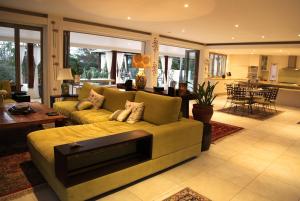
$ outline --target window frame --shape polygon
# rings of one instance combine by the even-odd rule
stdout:
[[[218,78],[219,78],[223,77],[221,76],[226,74],[227,62],[227,57],[229,57],[225,54],[218,53],[214,52],[209,52],[209,77]],[[222,57],[224,61],[223,62],[219,61],[216,61],[216,57]],[[213,58],[210,57],[213,56]],[[223,66],[220,65],[224,64],[223,65]],[[215,66],[216,65],[218,66]]]

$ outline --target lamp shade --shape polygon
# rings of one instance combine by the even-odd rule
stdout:
[[[59,69],[57,77],[57,80],[73,80],[72,71],[71,73],[71,68],[62,68],[64,69]]]
[[[132,62],[132,66],[136,68],[146,68],[151,67],[151,60],[149,55],[145,55],[137,54],[133,56]]]

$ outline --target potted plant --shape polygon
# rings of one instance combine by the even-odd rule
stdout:
[[[194,119],[197,120],[201,121],[204,123],[209,123],[212,117],[213,113],[213,107],[212,103],[216,97],[213,92],[218,82],[214,84],[211,84],[209,80],[206,85],[206,81],[201,84],[198,84],[198,85],[194,90],[193,94],[196,100],[196,104],[193,104],[193,107],[192,111]]]
[[[81,66],[80,67],[80,63],[77,59],[72,66],[72,73],[74,77],[74,81],[75,83],[79,83],[80,81],[80,77],[83,72],[83,70]]]

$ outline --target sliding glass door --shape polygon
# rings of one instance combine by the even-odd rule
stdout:
[[[30,97],[32,101],[38,101],[42,102],[42,79],[43,81],[42,72],[42,29],[38,27],[33,27],[20,25],[0,23],[0,80],[9,80],[13,91],[25,91]]]

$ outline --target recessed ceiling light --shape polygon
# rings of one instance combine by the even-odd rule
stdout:
[[[189,4],[184,4],[184,7],[187,8],[189,7]]]
[[[237,28],[239,28],[239,24],[237,24],[233,25]]]
[[[263,35],[260,37],[263,39],[266,37]]]
[[[126,18],[129,20],[131,20],[131,17],[129,16]]]
[[[181,32],[184,33],[185,31],[185,29],[182,29]]]
[[[282,52],[281,48],[279,51],[280,52]]]
[[[300,37],[300,34],[298,34],[298,37]]]
[[[236,37],[231,37],[232,40],[236,39],[234,38]]]

